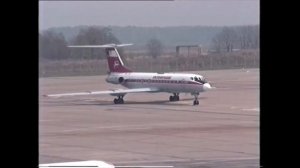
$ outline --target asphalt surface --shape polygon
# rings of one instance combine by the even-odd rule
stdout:
[[[40,95],[49,94],[88,91],[105,90],[122,87],[122,86],[105,83],[105,76],[73,77],[41,78],[39,81],[40,85],[39,134],[39,163],[65,162],[89,160],[102,160],[118,166],[169,166],[194,168],[198,167],[209,168],[213,167],[222,168],[234,168],[241,167],[246,168],[259,167],[259,69],[239,69],[235,70],[198,71],[198,73],[205,76],[217,89],[201,94],[199,98],[199,106],[193,106],[193,97],[189,94],[180,94],[181,101],[175,102],[168,101],[170,95],[166,93],[143,93],[129,94],[124,97],[125,104],[117,105],[113,104],[114,97],[108,95],[100,96],[88,96],[61,98],[45,98]]]

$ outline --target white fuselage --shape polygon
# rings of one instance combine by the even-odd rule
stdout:
[[[205,85],[205,80],[202,75],[192,74],[170,73],[150,73],[132,72],[127,73],[111,73],[106,79],[107,82],[115,84],[120,84],[123,86],[131,89],[136,88],[150,88],[159,92],[164,92],[179,93],[183,92],[192,93],[197,93],[205,91],[205,87],[208,83]],[[194,80],[196,76],[197,80]]]

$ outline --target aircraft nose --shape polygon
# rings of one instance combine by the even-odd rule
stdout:
[[[203,90],[206,91],[212,89],[211,85],[209,83],[205,83],[204,85],[203,83]]]

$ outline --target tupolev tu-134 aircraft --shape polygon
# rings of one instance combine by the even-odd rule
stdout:
[[[118,52],[117,48],[132,45],[132,44],[108,44],[104,45],[91,45],[69,46],[67,47],[78,48],[105,48],[108,63],[109,71],[106,82],[114,84],[119,84],[129,89],[122,89],[102,91],[90,91],[74,93],[51,94],[43,96],[50,97],[80,96],[87,95],[94,95],[109,94],[118,97],[113,100],[115,104],[124,104],[124,96],[128,93],[133,93],[148,92],[152,93],[159,92],[165,92],[173,94],[169,97],[169,101],[179,101],[179,93],[191,93],[194,97],[193,105],[199,105],[198,97],[201,92],[207,91],[213,89],[213,88],[202,75],[195,74],[179,73],[157,73],[135,72],[132,71],[125,66]]]

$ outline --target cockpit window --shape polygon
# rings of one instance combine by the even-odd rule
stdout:
[[[203,84],[208,82],[206,80],[204,77],[196,77],[195,75],[194,80],[195,81],[196,81]]]
[[[203,84],[208,82],[206,80],[203,76],[202,79],[201,78],[200,83],[204,83]]]
[[[206,80],[204,77],[200,77],[194,76],[196,77],[191,77],[191,80],[193,80],[203,84],[208,82]]]

